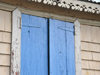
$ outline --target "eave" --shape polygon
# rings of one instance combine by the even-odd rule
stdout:
[[[48,5],[57,6],[63,8],[74,10],[86,12],[97,14],[100,14],[100,5],[99,4],[89,3],[90,2],[77,1],[69,0],[71,1],[65,0],[32,0],[31,3],[32,1],[35,2],[42,3]]]

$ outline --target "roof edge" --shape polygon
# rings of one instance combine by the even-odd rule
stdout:
[[[100,5],[92,3],[80,1],[76,1],[70,0],[71,1],[67,0],[31,0],[31,1],[45,4],[49,5],[56,6],[63,8],[69,9],[73,10],[82,11],[95,14],[100,14]]]

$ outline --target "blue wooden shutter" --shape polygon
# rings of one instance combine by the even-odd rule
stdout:
[[[73,35],[74,31],[74,27],[73,23],[70,23],[57,20],[50,19],[50,40],[49,38],[50,42],[50,75],[75,75],[75,58],[74,43],[74,33]]]
[[[48,75],[48,39],[47,34],[48,36],[47,30],[48,26],[47,28],[47,19],[33,16],[22,14],[22,26],[21,41],[21,75]]]

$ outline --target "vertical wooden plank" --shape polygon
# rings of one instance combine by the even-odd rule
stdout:
[[[73,32],[74,32],[73,24],[71,23],[69,23],[57,20],[50,19],[50,75],[75,75],[75,58],[74,54],[75,56],[74,51],[74,36]]]
[[[76,68],[76,75],[81,75],[82,74],[81,69],[81,46],[80,33],[80,24],[78,20],[77,19],[74,23],[75,27],[75,56]]]
[[[20,27],[21,21],[21,12],[17,9],[15,9],[12,13],[12,43],[11,56],[11,75],[20,75],[20,51],[21,43],[20,45],[21,37],[21,31]]]
[[[47,34],[48,36],[47,29],[47,19],[33,16],[29,15],[22,14],[22,26],[21,41],[21,75],[48,75],[48,41]]]
[[[66,37],[65,36],[66,40],[65,40],[67,44],[66,43],[67,50],[66,48],[67,52],[67,65],[68,71],[68,75],[75,75],[75,48],[74,35],[74,25],[75,24],[71,23],[66,22],[66,27],[70,29],[70,31],[66,31],[66,35],[65,33]]]

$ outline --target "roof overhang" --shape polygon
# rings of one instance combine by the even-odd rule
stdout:
[[[57,6],[63,8],[74,10],[87,12],[96,14],[100,14],[100,5],[98,4],[91,3],[82,1],[72,0],[28,0],[28,1],[42,3],[48,5]]]

